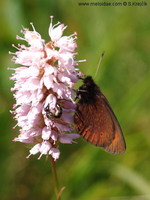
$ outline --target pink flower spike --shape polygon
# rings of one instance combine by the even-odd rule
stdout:
[[[64,30],[68,27],[59,22],[54,25],[52,24],[53,16],[51,16],[51,22],[49,28],[49,35],[51,40],[47,43],[36,30],[32,22],[31,24],[32,30],[25,28],[21,31],[22,37],[18,36],[16,38],[28,44],[23,44],[13,45],[16,52],[11,53],[13,56],[12,61],[20,65],[13,69],[13,73],[10,79],[14,82],[14,86],[11,90],[15,99],[15,103],[11,112],[14,116],[14,118],[17,122],[15,127],[19,126],[19,135],[12,140],[15,142],[29,143],[33,145],[29,152],[28,158],[32,155],[39,153],[38,160],[44,155],[51,155],[55,161],[60,157],[59,144],[60,143],[70,144],[81,135],[73,133],[74,130],[73,117],[76,107],[76,103],[74,102],[75,94],[73,87],[76,82],[78,81],[79,73],[76,67],[79,61],[75,60],[76,53],[75,50],[77,46],[75,39],[76,39],[75,33],[68,36],[63,36]]]

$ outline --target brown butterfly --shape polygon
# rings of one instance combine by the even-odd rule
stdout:
[[[88,76],[84,78],[80,78],[83,80],[83,85],[78,88],[77,93],[76,99],[79,99],[74,117],[74,121],[77,131],[89,142],[104,149],[104,150],[113,154],[117,154],[125,152],[126,146],[122,131],[118,121],[109,103],[106,98],[102,93],[99,88],[94,82],[91,76]]]

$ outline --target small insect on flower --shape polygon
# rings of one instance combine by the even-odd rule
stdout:
[[[60,118],[62,114],[62,107],[58,104],[57,103],[54,111],[55,112],[50,112],[49,105],[49,103],[44,109],[44,110],[46,113],[46,117],[50,119],[55,118]]]
[[[94,82],[91,76],[88,76],[84,78],[80,78],[83,80],[83,85],[78,89],[76,99],[78,99],[79,100],[77,104],[76,112],[74,117],[74,121],[77,130],[83,137],[85,139],[89,142],[104,149],[106,151],[114,154],[118,154],[124,152],[126,147],[126,146],[123,134],[121,128],[117,119],[108,101],[99,88]]]

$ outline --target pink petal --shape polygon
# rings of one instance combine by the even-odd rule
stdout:
[[[46,126],[45,126],[42,131],[42,139],[45,140],[49,140],[51,133],[51,128]]]
[[[60,39],[62,35],[65,28],[63,24],[60,24],[60,25],[55,28],[54,28],[50,25],[49,31],[49,35],[52,41],[54,42]]]
[[[50,76],[44,76],[43,80],[44,78],[44,85],[45,85],[47,89],[53,88],[53,84],[54,86],[53,81],[53,76],[51,75],[52,76],[48,75]]]
[[[79,138],[81,136],[78,134],[73,134],[69,133],[71,134],[62,134],[59,139],[59,140],[61,143],[65,143],[69,144],[70,142],[70,145],[73,141],[71,140]]]
[[[51,154],[52,156],[53,157],[55,161],[59,158],[60,154],[60,153],[59,149],[55,148],[51,148],[49,152],[50,156]]]
[[[41,144],[37,144],[33,147],[32,148],[29,152],[30,152],[30,156],[32,154],[33,155],[37,154],[40,150]]]

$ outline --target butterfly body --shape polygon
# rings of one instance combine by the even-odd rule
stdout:
[[[78,91],[77,92],[77,98],[79,98],[79,103],[91,104],[92,103],[96,100],[96,95],[99,94],[100,90],[99,88],[94,82],[92,78],[93,77],[88,76],[83,80],[84,82],[85,83],[81,86],[80,87]]]
[[[78,89],[76,98],[79,99],[76,110],[74,118],[75,125],[77,130],[83,137],[85,139],[89,142],[104,149],[106,151],[115,154],[117,154],[121,153],[125,151],[125,142],[121,128],[117,119],[109,103],[106,98],[100,90],[98,86],[96,85],[91,76],[87,76],[87,77],[83,79],[83,85]]]

